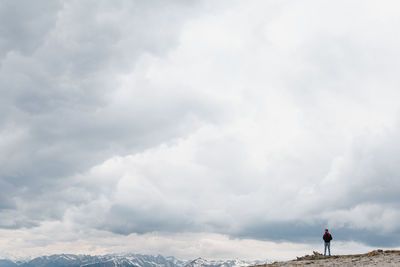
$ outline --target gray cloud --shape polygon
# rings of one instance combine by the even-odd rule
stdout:
[[[60,179],[85,170],[116,153],[130,153],[176,137],[186,126],[190,128],[192,123],[186,119],[188,113],[195,117],[209,116],[205,106],[192,95],[186,94],[172,98],[159,91],[164,88],[155,87],[145,79],[129,86],[136,94],[122,107],[108,99],[119,87],[118,75],[131,72],[135,67],[137,60],[144,55],[161,56],[177,44],[176,37],[185,18],[192,14],[195,4],[170,3],[167,7],[161,3],[126,1],[114,7],[105,2],[68,2],[61,5],[43,3],[43,8],[39,5],[31,8],[29,3],[19,2],[2,7],[2,12],[14,17],[1,25],[7,33],[2,35],[4,56],[0,76],[2,99],[2,136],[5,142],[2,147],[1,174],[5,199],[11,203],[3,206],[27,205],[28,220],[32,219],[61,218],[64,208],[62,203],[49,206],[46,202],[57,201],[57,195],[53,194],[54,199],[47,199],[48,192],[62,190],[65,185]]]
[[[17,52],[29,56],[45,41],[48,33],[55,24],[57,17],[57,11],[60,9],[61,5],[60,1],[43,1],[33,4],[29,1],[15,1],[11,2],[7,1],[0,4],[0,15],[1,19],[0,34],[0,59],[4,59],[7,55],[9,53]]]

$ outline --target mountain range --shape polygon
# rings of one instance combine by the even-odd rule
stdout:
[[[44,256],[22,261],[15,261],[4,259],[0,261],[0,267],[240,267],[265,263],[265,261],[251,261],[253,262],[238,260],[208,260],[200,258],[193,260],[185,261],[177,259],[173,257],[164,257],[160,255],[156,256],[135,254],[117,255],[89,256],[89,255],[57,254],[56,255]]]

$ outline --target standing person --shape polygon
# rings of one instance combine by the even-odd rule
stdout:
[[[330,249],[330,242],[332,239],[332,237],[328,230],[329,229],[325,229],[325,232],[323,236],[324,244],[324,256],[326,256],[326,251],[327,247],[328,249],[329,256],[331,256]]]

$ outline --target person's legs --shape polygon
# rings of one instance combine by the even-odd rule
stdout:
[[[327,242],[324,242],[324,256],[326,256]]]
[[[330,247],[330,242],[327,242],[327,244],[329,256],[331,256]]]

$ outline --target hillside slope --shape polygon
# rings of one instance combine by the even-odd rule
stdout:
[[[257,265],[251,267],[274,267],[305,266],[312,267],[316,266],[320,267],[329,266],[376,266],[382,267],[391,266],[400,266],[400,250],[376,250],[365,254],[345,255],[338,255],[327,257],[314,251],[314,255],[307,255],[303,257],[299,257],[295,260],[283,262],[276,262],[269,264]]]

